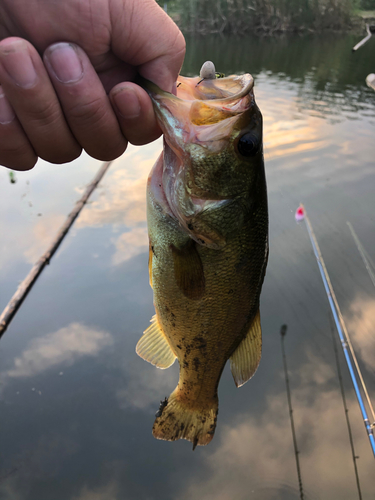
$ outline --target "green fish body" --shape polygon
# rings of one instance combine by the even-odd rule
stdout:
[[[149,176],[147,190],[147,207],[150,249],[149,268],[156,314],[137,346],[137,354],[160,368],[168,368],[177,358],[180,366],[179,382],[176,388],[157,413],[152,433],[157,439],[174,440],[181,438],[190,440],[194,446],[208,444],[214,435],[218,409],[218,386],[221,374],[228,359],[236,385],[242,386],[256,371],[261,355],[261,333],[259,309],[259,299],[268,258],[268,221],[267,198],[262,145],[262,116],[254,101],[252,77],[248,74],[217,79],[187,78],[179,77],[177,97],[162,91],[152,84],[148,87],[164,136],[164,149]]]

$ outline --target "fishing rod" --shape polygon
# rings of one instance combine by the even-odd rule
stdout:
[[[327,295],[345,357],[356,395],[360,408],[366,430],[374,456],[375,458],[375,439],[373,429],[375,426],[375,414],[355,354],[351,344],[349,335],[336,298],[326,267],[317,241],[311,224],[303,205],[301,204],[296,213],[296,221],[305,220],[306,225],[310,239],[318,265],[319,269]],[[358,384],[352,362],[350,358],[348,347],[349,347],[359,377],[373,418],[373,423],[370,423]],[[343,332],[345,332],[345,339]]]
[[[0,316],[0,339],[16,313],[34,284],[46,265],[49,264],[52,257],[58,248],[76,219],[87,202],[90,196],[97,186],[107,171],[112,162],[104,162],[92,181],[87,187],[83,195],[72,210],[47,250],[39,259],[32,268],[27,276],[20,284],[18,288]]]
[[[334,333],[333,318],[331,314],[329,316],[331,333],[336,363],[338,377],[342,399],[345,415],[348,432],[349,441],[351,449],[352,458],[354,470],[356,481],[359,500],[362,500],[362,495],[360,486],[360,482],[358,473],[357,462],[358,457],[355,452],[354,443],[351,427],[349,416],[349,410],[347,407],[345,392],[341,371],[338,352],[336,339]]]
[[[289,383],[289,379],[288,374],[286,356],[284,346],[284,338],[286,334],[287,330],[287,325],[282,325],[280,332],[281,338],[281,344],[282,350],[284,371],[285,377],[286,386],[289,411],[291,426],[293,441],[296,464],[298,480],[299,485],[300,499],[304,500],[303,488],[301,472],[299,461],[299,451],[297,446],[297,442],[294,423],[293,413]]]

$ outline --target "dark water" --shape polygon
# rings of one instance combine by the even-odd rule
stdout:
[[[375,394],[375,291],[345,221],[350,221],[368,253],[375,259],[375,94],[365,86],[365,76],[374,71],[375,39],[353,56],[350,49],[359,39],[348,36],[249,40],[213,38],[190,40],[183,74],[198,73],[201,63],[210,58],[223,73],[250,71],[256,79],[256,98],[264,116],[264,135],[270,218],[270,258],[261,301],[263,336],[263,358],[255,377],[241,389],[236,389],[227,366],[219,387],[219,419],[215,437],[210,445],[191,451],[191,442],[157,442],[150,433],[159,402],[177,385],[178,366],[162,372],[136,356],[134,347],[153,314],[152,294],[148,282],[144,189],[147,175],[161,148],[161,141],[142,148],[131,147],[110,170],[0,342],[0,461],[0,499],[5,500],[189,500],[293,500],[299,497],[280,346],[280,325],[287,324],[286,348],[305,499],[358,499],[332,344],[328,304],[304,223],[296,225],[293,212],[302,200],[309,214],[371,394]],[[2,222],[1,255],[1,311],[36,259],[41,255],[81,192],[98,169],[100,164],[84,156],[70,165],[54,166],[41,162],[32,172],[16,173],[17,184],[10,184],[7,169],[0,170]],[[346,368],[342,365],[363,499],[375,498],[374,461]]]

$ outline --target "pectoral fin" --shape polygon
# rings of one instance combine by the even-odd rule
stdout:
[[[178,286],[184,295],[190,299],[195,300],[199,299],[203,296],[205,289],[205,280],[203,266],[201,259],[196,247],[196,243],[190,239],[183,247],[178,248],[173,245],[171,247],[173,258],[175,278]]]
[[[136,345],[136,352],[140,357],[161,369],[167,368],[173,364],[176,358],[176,356],[172,350],[167,339],[158,322],[156,315],[155,314],[151,320],[151,324],[145,331],[143,335]]]
[[[230,365],[232,374],[237,387],[244,385],[254,374],[259,364],[261,356],[262,339],[261,334],[260,315],[259,309],[245,337],[230,358]]]

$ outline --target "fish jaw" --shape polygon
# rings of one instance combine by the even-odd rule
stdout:
[[[197,242],[216,249],[221,248],[225,245],[225,238],[211,230],[192,230],[192,222],[198,218],[200,214],[228,205],[239,192],[245,189],[242,180],[243,176],[232,175],[236,165],[241,163],[236,150],[236,143],[244,128],[251,120],[251,116],[255,114],[261,115],[255,104],[252,90],[253,80],[250,74],[215,80],[201,81],[197,78],[178,77],[178,96],[163,91],[154,86],[149,90],[159,122],[164,134],[164,152],[162,182],[162,188],[170,210],[185,230]],[[220,186],[210,181],[210,177],[217,177],[216,172],[224,179]],[[231,191],[225,177],[230,177],[232,181],[237,177],[236,184]]]

